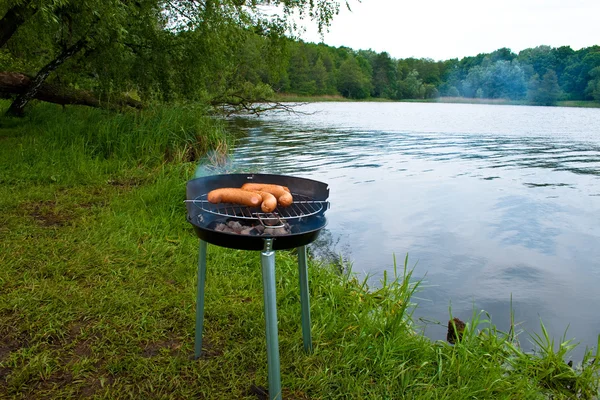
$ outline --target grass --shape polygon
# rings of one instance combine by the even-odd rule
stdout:
[[[204,357],[193,361],[197,240],[185,217],[185,185],[206,150],[232,145],[220,123],[205,117],[197,109],[158,108],[134,115],[109,114],[96,110],[38,105],[26,120],[0,120],[0,363],[0,398],[167,398],[256,399],[250,388],[268,386],[259,253],[208,246]],[[570,367],[564,360],[573,343],[563,339],[555,344],[543,329],[541,336],[531,336],[537,350],[532,353],[521,351],[516,332],[500,333],[485,313],[474,313],[456,345],[428,340],[413,327],[411,297],[418,288],[407,258],[388,273],[377,287],[368,287],[368,280],[312,260],[309,265],[314,353],[308,355],[303,352],[295,252],[279,251],[276,268],[283,398],[300,399],[482,399],[592,398],[598,395],[599,355],[588,352],[583,363]]]
[[[556,104],[559,106],[566,107],[574,107],[595,108],[600,108],[600,101],[596,101],[590,100],[588,101],[584,100],[572,101],[560,101]]]

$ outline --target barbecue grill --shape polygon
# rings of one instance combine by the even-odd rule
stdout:
[[[330,207],[328,202],[329,190],[327,184],[313,180],[290,176],[266,174],[227,174],[203,177],[190,180],[187,184],[186,197],[187,219],[193,226],[200,240],[199,253],[195,345],[195,357],[199,358],[201,354],[204,310],[204,296],[206,273],[206,255],[207,243],[224,247],[236,249],[261,251],[261,264],[262,270],[266,328],[269,394],[270,399],[281,399],[280,367],[277,322],[275,275],[275,250],[297,248],[298,254],[299,279],[301,303],[301,316],[304,348],[306,352],[312,351],[312,342],[310,329],[310,308],[306,251],[306,246],[317,238],[321,229],[326,225],[325,211]],[[263,213],[259,207],[248,207],[231,204],[213,204],[207,201],[207,194],[212,190],[225,187],[239,187],[248,182],[283,185],[289,188],[294,198],[293,204],[287,207],[277,207],[272,213]]]

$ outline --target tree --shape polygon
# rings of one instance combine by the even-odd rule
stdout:
[[[518,54],[518,59],[520,63],[531,65],[533,69],[533,74],[537,73],[540,77],[544,75],[548,69],[552,69],[556,64],[556,52],[549,46],[539,46],[537,47],[523,50]]]
[[[406,78],[398,82],[398,90],[397,99],[413,99],[424,98],[425,92],[423,85],[423,81],[419,77],[419,73],[414,69],[409,72]]]
[[[503,61],[507,61],[512,62],[517,56],[516,54],[512,52],[509,48],[501,48],[489,54],[489,57],[492,62]]]
[[[482,88],[485,80],[485,68],[479,65],[470,69],[467,76],[462,82],[462,91],[463,96],[472,98],[476,96],[477,91]]]
[[[293,93],[299,94],[310,95],[315,94],[316,90],[316,83],[313,78],[305,47],[303,43],[298,43],[295,48],[289,62],[288,72],[290,79],[290,88]]]
[[[249,30],[254,34],[272,39],[274,43],[293,26],[289,19],[295,14],[316,21],[319,31],[323,30],[338,12],[340,4],[335,0],[209,0],[205,1],[189,0],[4,0],[0,7],[3,13],[0,26],[0,46],[11,55],[3,59],[17,60],[10,65],[25,65],[25,73],[35,76],[26,93],[20,94],[9,110],[16,115],[21,115],[29,99],[36,97],[36,92],[46,81],[60,74],[68,77],[68,84],[87,87],[99,93],[109,94],[114,91],[123,91],[127,86],[135,85],[142,97],[159,96],[166,100],[181,96],[196,98],[225,98],[246,82],[238,75],[233,56],[246,41],[240,40]],[[282,12],[279,16],[270,16],[260,10],[263,5],[279,7]],[[26,47],[39,51],[25,51]]]
[[[372,62],[373,76],[372,80],[373,88],[373,97],[379,97],[391,98],[395,97],[397,77],[397,73],[394,62],[386,51],[376,55],[375,56]]]
[[[4,44],[10,44],[14,54],[23,56],[23,52],[19,52],[19,44],[37,44],[43,51],[43,57],[35,59],[25,54],[26,64],[32,71],[37,70],[29,88],[15,99],[7,111],[8,115],[22,116],[26,105],[37,93],[51,74],[75,56],[87,50],[97,50],[108,47],[111,43],[121,41],[125,35],[125,30],[146,19],[140,18],[140,14],[149,12],[155,15],[158,10],[147,0],[130,1],[110,0],[83,0],[76,2],[61,1],[47,2],[37,0],[22,3],[13,1],[12,6],[3,18],[7,18],[15,7],[26,6],[25,10],[20,11],[19,32],[14,32]],[[11,43],[16,39],[19,43]]]
[[[517,60],[510,62],[511,61],[500,60],[489,66],[485,73],[484,91],[486,92],[486,97],[493,98],[500,98],[519,99],[524,97],[526,93],[526,87],[524,73]]]
[[[589,74],[592,79],[588,83],[586,90],[586,94],[591,97],[596,101],[600,101],[600,66],[592,69]]]
[[[319,56],[315,64],[312,68],[312,72],[311,74],[314,80],[316,87],[316,94],[327,94],[328,79],[328,75],[327,70],[322,60]]]
[[[569,98],[574,99],[586,99],[589,95],[587,89],[590,78],[590,72],[596,67],[600,66],[600,46],[593,46],[591,47],[578,50],[573,56],[569,57],[569,62],[564,71],[560,81],[562,89],[567,93]]]
[[[574,56],[575,52],[570,46],[562,46],[552,50],[554,54],[555,64],[554,62],[553,68],[557,74],[559,78],[559,84],[564,70],[569,63],[571,58]]]
[[[450,97],[459,97],[460,95],[459,91],[458,90],[455,86],[450,86],[447,90],[445,94]]]
[[[370,92],[370,77],[363,72],[356,57],[348,57],[340,66],[338,76],[338,91],[345,97],[357,99],[363,99],[368,97]]]
[[[544,75],[542,79],[540,80],[537,74],[531,78],[529,86],[528,98],[532,103],[540,105],[555,105],[561,94],[560,88],[558,84],[558,79],[556,73],[550,68]]]

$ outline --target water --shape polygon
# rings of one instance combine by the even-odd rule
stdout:
[[[434,339],[444,339],[450,303],[454,315],[466,321],[474,310],[486,310],[500,329],[508,329],[511,301],[519,327],[529,332],[538,332],[540,318],[554,337],[559,340],[569,326],[567,337],[582,342],[574,356],[580,357],[586,345],[595,347],[600,329],[600,205],[600,109],[451,104],[389,103],[318,103],[297,108],[306,114],[273,113],[259,118],[240,120],[235,124],[247,134],[238,142],[233,158],[238,170],[289,174],[328,182],[331,192],[327,231],[322,235],[334,250],[352,261],[355,273],[371,275],[374,283],[392,266],[394,253],[401,262],[408,252],[410,266],[416,266],[414,276],[424,278],[426,287],[419,294],[416,316],[426,322],[425,333]],[[522,344],[527,350],[528,342],[524,334]]]

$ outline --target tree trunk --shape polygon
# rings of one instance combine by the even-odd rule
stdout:
[[[110,103],[106,102],[102,102],[89,92],[70,88],[54,84],[43,83],[37,92],[34,98],[38,100],[64,105],[68,104],[79,105],[83,105],[98,108],[104,108],[114,110],[120,110],[126,107],[130,107],[138,109],[142,109],[142,103],[129,97],[123,96],[112,98]],[[19,95],[25,93],[31,85],[33,78],[20,73],[10,72],[0,72],[0,98],[10,98],[15,94]]]
[[[37,8],[30,7],[31,0],[30,0],[22,3],[23,4],[18,4],[9,9],[0,21],[0,47],[1,49],[23,23],[37,12]]]
[[[35,97],[37,93],[49,75],[61,65],[69,58],[84,48],[87,43],[87,39],[83,38],[72,46],[66,49],[56,58],[41,69],[31,83],[27,90],[23,93],[18,95],[6,112],[6,115],[11,116],[22,117],[24,114],[24,109],[28,102]]]

